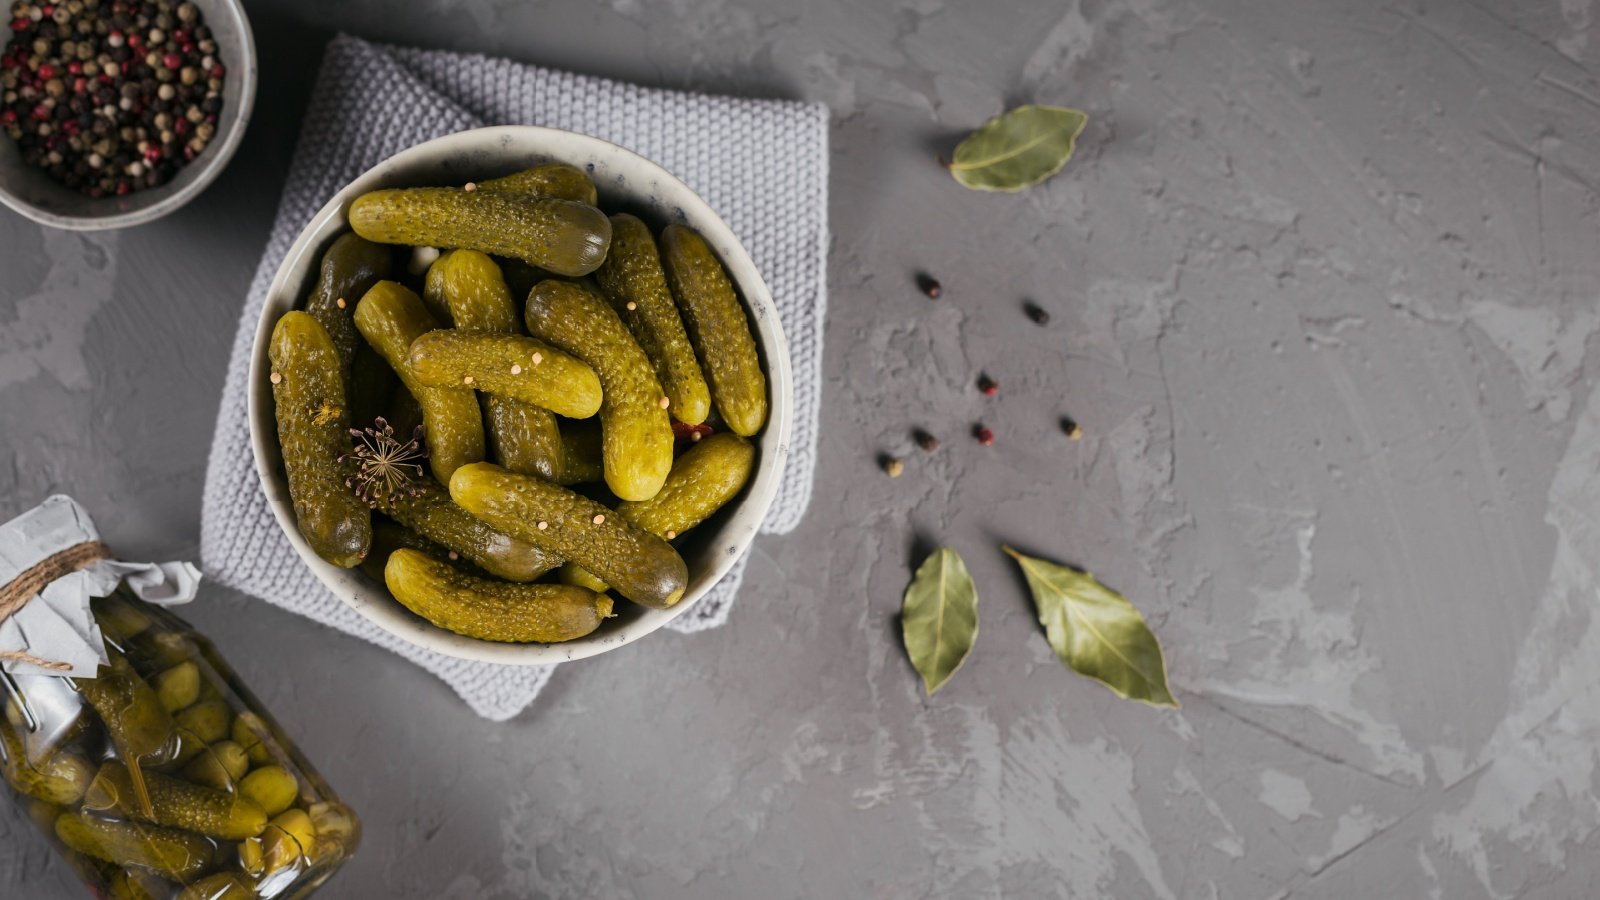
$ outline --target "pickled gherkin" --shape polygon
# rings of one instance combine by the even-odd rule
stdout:
[[[85,795],[83,808],[98,812],[116,812],[122,815],[225,840],[239,840],[259,834],[267,824],[267,812],[249,797],[195,784],[153,771],[144,774],[152,808],[148,815],[139,811],[134,803],[132,782],[127,768],[118,761],[107,761],[101,768]]]
[[[428,268],[423,297],[433,314],[450,322],[454,328],[514,333],[519,326],[515,301],[499,267],[489,255],[473,250],[454,250],[445,253]]]
[[[16,727],[8,722],[0,722],[0,776],[18,792],[46,803],[61,805],[74,803],[82,797],[93,775],[92,765],[82,755],[64,750],[48,750],[38,759],[30,758],[25,742]]]
[[[624,500],[646,500],[658,491],[671,468],[674,437],[662,390],[648,358],[609,305],[592,290],[582,285],[551,280],[539,284],[529,296],[524,316],[529,332],[575,355],[594,368],[604,392],[600,410],[605,479],[612,492]]]
[[[611,613],[612,601],[606,596],[576,586],[548,584],[517,585],[473,577],[414,550],[400,549],[390,555],[385,572],[386,583],[395,598],[413,612],[440,627],[465,636],[494,641],[522,643],[551,643],[574,639],[592,633]]]
[[[253,900],[258,896],[251,878],[240,872],[223,872],[207,876],[186,887],[177,895],[176,900]]]
[[[70,849],[105,862],[146,868],[174,881],[186,882],[210,867],[213,849],[211,842],[199,835],[175,828],[105,819],[86,813],[67,812],[58,817],[55,827],[57,837]]]
[[[161,765],[176,757],[180,743],[172,717],[161,704],[158,695],[120,653],[108,648],[110,666],[101,666],[96,678],[73,678],[75,685],[99,716],[109,738],[128,768],[138,809],[146,815],[151,813],[151,803],[143,776],[144,767]]]
[[[377,281],[389,277],[393,257],[389,247],[370,242],[353,233],[344,233],[332,243],[321,259],[318,280],[306,302],[305,309],[328,333],[341,362],[341,374],[349,381],[356,352],[362,342],[352,320],[356,303]]]
[[[333,565],[348,568],[358,564],[370,544],[370,511],[346,486],[347,474],[339,458],[350,449],[348,413],[338,357],[326,330],[305,312],[292,311],[281,317],[273,331],[269,351],[279,443],[298,528],[314,552]]]
[[[561,468],[563,448],[560,428],[554,414],[542,407],[505,398],[489,396],[485,408],[486,435],[495,462],[511,471],[540,477],[558,483],[564,483]]]
[[[659,252],[646,224],[630,214],[612,215],[613,237],[611,249],[595,276],[606,297],[646,353],[671,404],[669,408],[674,419],[694,426],[703,422],[710,412],[710,392],[676,305],[666,283]]]
[[[583,170],[567,164],[551,162],[534,166],[509,175],[483,182],[478,185],[479,189],[519,192],[535,196],[547,197],[577,201],[593,206],[597,204],[597,191],[592,181]]]
[[[647,607],[666,608],[679,602],[687,586],[687,566],[674,549],[663,540],[625,522],[611,510],[565,488],[528,476],[518,475],[491,464],[481,463],[460,468],[449,485],[452,498],[472,515],[520,539],[537,544],[592,571],[624,597]]]
[[[476,564],[493,576],[512,582],[530,582],[559,564],[561,559],[548,551],[515,537],[472,515],[452,500],[445,490],[433,484],[420,484],[415,496],[400,497],[387,512],[394,520]]]
[[[349,211],[349,221],[356,234],[379,243],[427,247],[476,249],[487,253],[518,258],[559,275],[579,276],[593,271],[605,257],[611,240],[611,225],[603,213],[588,204],[506,191],[427,187],[377,190],[356,198]]]
[[[600,410],[602,403],[600,378],[588,364],[537,339],[514,334],[446,329],[420,335],[410,346],[410,367],[417,381],[431,387],[465,386],[532,404],[570,418],[587,418]]]
[[[765,423],[768,406],[766,381],[745,310],[718,258],[701,235],[684,225],[670,225],[663,232],[661,241],[666,279],[682,313],[683,320],[709,383],[717,410],[730,430],[747,437],[756,434]]]
[[[745,486],[753,469],[756,450],[747,439],[730,432],[721,432],[703,439],[678,458],[662,490],[650,500],[622,502],[615,511],[630,523],[667,540],[675,539],[698,525],[735,497]],[[557,572],[560,580],[600,590],[605,590],[604,583],[591,574],[569,563]]]
[[[436,323],[413,292],[396,282],[380,281],[359,301],[354,320],[362,335],[395,370],[404,386],[421,406],[431,471],[441,483],[446,483],[453,470],[464,463],[484,460],[484,440],[481,415],[474,392],[469,388],[429,386],[418,380],[410,368],[409,353],[412,342],[422,335],[436,328]]]

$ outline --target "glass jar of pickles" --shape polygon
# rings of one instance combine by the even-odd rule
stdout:
[[[105,596],[89,596],[88,607],[95,628],[77,630],[103,642],[104,656],[90,675],[51,656],[71,656],[30,619],[21,628],[40,636],[23,651],[5,650],[6,623],[0,621],[0,695],[5,701],[0,727],[0,774],[33,820],[98,897],[161,900],[240,900],[305,896],[329,878],[354,851],[360,836],[359,822],[291,743],[205,638],[172,612],[141,599],[125,580],[100,568],[99,582],[113,586]],[[36,583],[60,571],[64,552],[44,548],[19,576],[0,580],[0,618],[30,572]],[[100,547],[87,518],[78,511],[86,532],[76,547]],[[60,500],[54,499],[5,527],[11,529]]]

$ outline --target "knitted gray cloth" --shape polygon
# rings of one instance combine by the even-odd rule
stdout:
[[[791,456],[763,533],[787,533],[800,522],[809,501],[815,456],[825,289],[827,150],[827,112],[821,105],[707,96],[651,89],[476,56],[384,46],[341,35],[328,45],[274,225],[244,306],[230,361],[204,490],[201,553],[207,577],[400,653],[441,677],[480,715],[500,721],[512,717],[535,698],[555,667],[512,667],[464,661],[424,651],[375,627],[325,590],[298,558],[274,522],[256,476],[249,446],[245,395],[249,354],[260,308],[277,267],[303,226],[330,196],[378,161],[421,141],[487,124],[537,124],[590,134],[634,150],[679,176],[717,211],[740,237],[770,286],[788,338],[795,376],[796,416]],[[723,624],[743,574],[742,560],[721,583],[667,627],[686,633]]]

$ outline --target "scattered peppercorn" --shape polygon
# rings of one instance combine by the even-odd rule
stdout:
[[[942,287],[939,281],[926,273],[918,273],[916,280],[919,288],[929,299],[936,299],[940,297],[942,293]]]
[[[977,383],[978,388],[986,396],[995,396],[999,390],[999,383],[986,373],[980,373]]]
[[[1023,304],[1025,313],[1036,325],[1045,326],[1049,324],[1051,317],[1048,311],[1032,301],[1027,301]]]
[[[119,196],[165,184],[205,149],[216,133],[225,68],[214,58],[218,48],[194,3],[169,0],[67,0],[53,4],[19,0],[11,5],[11,40],[0,52],[0,128],[17,144],[22,159],[68,187],[92,197]]]
[[[937,450],[939,446],[939,441],[936,436],[922,429],[917,429],[913,435],[919,447],[926,452],[933,452]]]
[[[1061,421],[1061,428],[1067,435],[1070,440],[1076,441],[1081,439],[1084,435],[1083,429],[1075,420],[1070,417],[1064,417]]]
[[[901,459],[894,457],[885,457],[882,461],[882,468],[886,475],[891,478],[896,478],[903,474],[904,470],[904,464]]]
[[[995,438],[993,431],[989,428],[980,423],[975,426],[973,433],[976,440],[984,446],[992,446],[994,442]]]

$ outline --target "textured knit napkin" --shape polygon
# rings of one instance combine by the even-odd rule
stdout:
[[[255,326],[271,280],[298,232],[330,196],[382,159],[424,140],[484,125],[539,124],[593,135],[636,151],[677,175],[709,203],[739,236],[768,283],[791,347],[797,410],[792,453],[763,533],[785,533],[797,526],[809,502],[815,457],[825,290],[827,151],[827,112],[821,105],[718,97],[651,89],[478,56],[386,46],[338,35],[326,52],[269,240],[249,291],[234,343],[204,489],[201,554],[207,577],[400,653],[442,678],[480,715],[500,721],[512,717],[535,699],[554,667],[515,667],[464,661],[425,651],[380,630],[328,592],[299,560],[268,510],[251,458],[246,415],[246,379]],[[723,624],[743,575],[743,559],[714,589],[666,627],[687,633]]]

